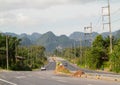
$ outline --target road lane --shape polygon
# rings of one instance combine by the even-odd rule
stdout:
[[[59,76],[55,75],[53,71],[36,71],[34,72],[19,72],[19,74],[16,72],[4,72],[0,73],[0,74],[4,76],[7,75],[7,76],[4,80],[11,82],[13,82],[17,85],[120,85],[120,82],[106,81],[102,80],[98,80],[83,78],[79,78],[69,77]],[[12,85],[10,84],[6,84],[6,82],[2,82],[2,85]],[[21,77],[22,78],[17,78],[17,77]],[[2,79],[1,76],[0,79]],[[26,77],[23,77],[24,76]]]
[[[49,64],[45,66],[46,68],[46,70],[55,70],[56,64],[56,62],[49,62]]]
[[[50,62],[49,64],[45,66],[47,70],[45,71],[39,71],[41,70],[35,71],[21,71],[5,72],[0,72],[0,79],[6,80],[4,81],[0,81],[0,85],[11,85],[10,83],[4,82],[7,81],[13,83],[14,81],[14,84],[19,85],[120,85],[120,82],[109,81],[99,80],[93,79],[81,78],[77,78],[65,76],[61,76],[54,74],[54,70],[56,66],[56,62]],[[72,70],[78,70],[79,68],[69,63],[66,61],[62,61],[64,65],[67,62],[67,67]]]
[[[0,84],[2,84],[2,85],[6,83],[7,84],[14,85],[18,85],[16,84],[3,79],[0,79]],[[1,83],[1,81],[2,81],[2,82]],[[3,82],[5,83],[2,83]]]

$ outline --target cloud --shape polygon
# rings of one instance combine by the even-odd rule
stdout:
[[[35,31],[35,29],[38,31],[43,31],[43,32],[51,30],[54,31],[54,29],[57,33],[57,30],[60,34],[62,28],[65,29],[64,34],[65,32],[69,33],[65,30],[72,29],[68,31],[71,32],[74,30],[78,31],[76,30],[81,27],[80,32],[85,25],[89,25],[90,22],[96,23],[96,19],[93,19],[99,16],[101,16],[101,7],[106,5],[103,4],[105,3],[96,3],[96,0],[0,0],[0,26],[2,30],[6,30],[5,28],[9,28],[7,30],[11,29],[15,31],[19,30],[19,32],[23,31],[19,29],[22,29],[27,32],[28,32],[27,28],[30,31]],[[118,3],[112,3],[111,13],[112,12],[113,12],[112,10],[117,9],[119,9],[118,8],[120,4]]]
[[[67,20],[73,20],[78,19],[82,20],[86,18],[87,16],[87,18],[93,16],[97,16],[98,12],[97,14],[98,10],[97,12],[97,5],[92,6],[94,7],[89,7],[89,9],[86,4],[86,6],[84,5],[74,5],[70,4],[66,5],[57,5],[53,7],[51,7],[47,9],[42,10],[38,9],[24,9],[5,11],[1,12],[0,18],[3,25],[4,22],[4,26],[6,22],[6,25],[11,24],[17,24],[19,26],[24,25],[24,26],[28,25],[32,26],[30,25],[34,25],[34,26],[38,24],[50,23],[54,23],[58,22],[58,23],[66,21],[67,23]],[[87,5],[90,6],[92,5]],[[93,9],[94,8],[94,11]]]
[[[17,9],[32,9],[30,8],[34,9],[32,8],[37,9],[43,9],[51,7],[56,5],[71,4],[78,4],[79,3],[80,4],[87,3],[95,1],[96,0],[0,0],[0,11],[12,10]]]
[[[0,10],[3,11],[8,10],[21,9],[32,9],[30,8],[34,9],[32,8],[37,9],[41,9],[48,8],[55,5],[62,4],[66,3],[68,0],[0,0]]]
[[[69,0],[74,3],[80,3],[82,4],[85,3],[83,4],[88,3],[95,2],[97,0]]]

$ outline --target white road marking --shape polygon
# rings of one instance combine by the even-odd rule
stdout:
[[[91,85],[93,84],[89,84],[87,85]]]
[[[19,76],[15,78],[21,79],[22,78],[27,78],[24,76]]]
[[[2,78],[6,78],[6,77],[1,75]]]
[[[60,85],[66,85],[64,84],[57,84]]]
[[[20,74],[20,72],[17,72],[17,74]]]
[[[40,76],[39,78],[44,79],[46,78]]]
[[[2,81],[9,84],[14,85],[18,85],[16,84],[3,79],[0,79],[0,81]]]
[[[28,77],[32,77],[32,75],[28,75]]]
[[[68,81],[61,80],[57,80],[57,81],[61,82],[65,82],[64,83]]]
[[[50,77],[53,79],[61,79],[57,77],[52,76],[54,77]]]

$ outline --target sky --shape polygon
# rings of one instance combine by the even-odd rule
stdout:
[[[102,7],[107,6],[107,0],[0,0],[0,32],[11,32],[19,34],[24,33],[30,34],[34,32],[37,32],[42,34],[47,32],[50,31],[54,32],[56,35],[60,35],[64,34],[69,35],[75,31],[84,32],[84,27],[90,26],[90,23],[92,23],[93,31],[98,32],[105,32],[109,31],[108,28],[107,24],[103,30],[102,27],[102,12],[101,14]],[[120,0],[110,0],[111,10],[111,15],[112,31],[115,31],[120,29]],[[107,13],[106,9],[105,11],[104,9],[104,13]]]

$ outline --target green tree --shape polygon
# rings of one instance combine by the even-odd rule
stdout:
[[[98,35],[95,39],[92,44],[92,47],[88,50],[85,52],[86,62],[87,60],[86,66],[87,64],[88,68],[95,69],[99,69],[103,66],[103,62],[108,59],[107,49],[106,51],[107,46],[104,45],[106,45],[105,42],[105,41],[101,35]]]
[[[111,53],[110,58],[111,70],[117,72],[117,73],[120,72],[120,39],[117,44],[116,46],[115,44],[112,54]]]
[[[86,65],[89,67],[87,68],[96,69],[100,69],[103,63],[103,61],[102,57],[105,56],[105,53],[103,49],[98,47],[96,47],[91,49],[85,52],[87,53],[85,53],[86,59]]]

